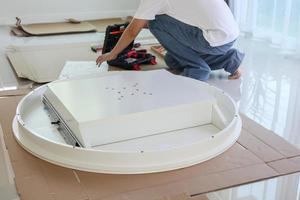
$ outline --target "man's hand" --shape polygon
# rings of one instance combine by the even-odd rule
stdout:
[[[116,59],[117,57],[117,55],[116,55],[111,52],[107,53],[104,54],[99,56],[96,61],[97,65],[99,65],[106,61],[110,61]]]

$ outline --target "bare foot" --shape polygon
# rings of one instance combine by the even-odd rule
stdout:
[[[228,76],[228,79],[231,80],[239,79],[242,75],[242,74],[240,69],[237,69],[234,73]]]

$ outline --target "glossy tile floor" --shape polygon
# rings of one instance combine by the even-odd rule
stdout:
[[[300,148],[300,55],[286,55],[274,47],[263,41],[254,40],[250,38],[241,37],[236,45],[240,50],[246,53],[246,57],[242,65],[243,75],[242,79],[233,81],[227,80],[227,74],[221,71],[212,73],[209,83],[221,88],[230,94],[238,103],[240,107],[240,111],[259,123],[273,131],[295,145]],[[223,191],[212,193],[206,195],[212,200],[300,200],[300,179],[299,174],[292,175],[229,189]],[[60,36],[45,37],[39,38],[17,38],[9,35],[8,27],[0,27],[0,93],[7,90],[16,88],[29,87],[31,83],[26,80],[19,80],[15,77],[14,73],[4,55],[5,47],[12,44],[21,45],[37,45],[55,43],[64,43],[92,41],[101,41],[103,38],[103,33],[91,34]],[[7,168],[3,161],[2,153],[0,150],[0,199],[7,200],[15,199],[17,196],[7,175]],[[145,31],[142,35],[149,35]]]
[[[242,80],[229,81],[224,77],[223,73],[218,72],[214,73],[209,81],[212,84],[223,89],[227,92],[239,103],[240,111],[258,123],[271,130],[299,148],[300,148],[300,62],[299,55],[284,55],[279,49],[272,47],[267,43],[263,41],[257,41],[241,37],[235,46],[247,54],[242,65],[243,75]],[[229,189],[219,192],[208,194],[209,199],[238,200],[300,200],[300,181],[299,174],[295,174],[287,176]]]

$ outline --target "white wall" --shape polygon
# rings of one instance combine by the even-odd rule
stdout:
[[[0,25],[7,24],[15,24],[15,17],[20,17],[24,23],[51,22],[60,21],[64,21],[65,18],[74,18],[82,20],[85,19],[92,19],[105,18],[117,16],[125,16],[132,15],[138,6],[140,0],[0,0]]]

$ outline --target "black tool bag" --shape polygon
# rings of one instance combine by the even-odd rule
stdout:
[[[131,43],[118,55],[116,59],[109,61],[108,62],[109,65],[119,67],[123,69],[130,70],[140,70],[140,65],[143,64],[149,64],[153,65],[156,64],[156,58],[145,50],[141,50],[135,51],[137,50],[133,49],[134,45],[134,41]],[[118,24],[107,26],[105,38],[102,51],[102,54],[110,52],[115,46],[121,37],[123,33],[128,25],[128,23],[124,23],[126,24]]]
[[[102,52],[102,54],[110,52],[115,46],[119,40],[129,23],[124,23],[126,24],[121,24],[109,25],[106,29],[105,39],[104,42]],[[134,44],[134,40],[131,44],[120,53],[121,54],[125,53],[133,49]]]

